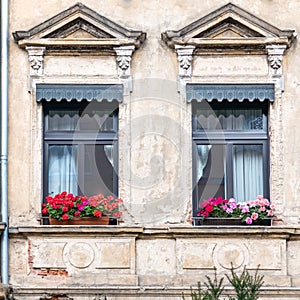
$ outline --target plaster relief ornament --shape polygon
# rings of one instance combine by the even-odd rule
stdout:
[[[35,75],[39,76],[43,75],[43,61],[44,57],[45,47],[26,47],[26,49],[28,53],[28,58],[30,65],[30,75]]]

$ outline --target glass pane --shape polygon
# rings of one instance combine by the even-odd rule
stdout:
[[[95,195],[101,193],[105,195],[113,194],[113,180],[115,173],[113,162],[114,146],[112,145],[85,145],[84,162],[84,187],[82,191],[85,195]]]
[[[263,195],[263,145],[234,145],[233,148],[233,167],[234,189],[234,197],[237,201],[242,202],[255,199],[257,195]]]
[[[77,110],[50,110],[48,116],[48,130],[57,131],[69,131],[80,130],[96,132],[102,131],[115,131],[113,124],[113,114],[111,110],[107,111],[92,110],[94,111],[87,110],[81,113]]]
[[[197,145],[197,152],[198,156],[196,161],[197,169],[196,175],[197,177],[198,199],[201,202],[211,197],[216,197],[220,196],[225,197],[226,192],[224,183],[225,181],[225,171],[226,167],[225,156],[225,145]]]
[[[264,117],[263,104],[257,104],[253,105],[241,103],[236,103],[235,105],[226,103],[218,103],[218,105],[214,104],[206,103],[198,103],[193,105],[193,114],[195,119],[193,131],[210,130],[266,130],[266,126],[264,123]]]
[[[64,130],[71,131],[75,130],[76,127],[79,119],[79,111],[77,110],[50,110],[48,116],[48,130]]]
[[[49,162],[48,173],[48,194],[54,195],[60,193],[64,191],[77,195],[78,191],[77,186],[77,178],[78,170],[77,161],[78,145],[50,145],[48,155]]]
[[[113,115],[112,111],[98,111],[94,110],[92,111],[87,111],[83,112],[80,118],[79,127],[80,125],[80,130],[95,131],[114,131],[113,124]]]

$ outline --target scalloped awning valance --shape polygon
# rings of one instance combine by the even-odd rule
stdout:
[[[73,100],[79,102],[83,100],[90,102],[92,101],[96,101],[100,102],[104,100],[110,102],[115,100],[122,103],[123,93],[123,84],[103,84],[99,85],[87,84],[88,85],[82,84],[38,84],[36,90],[36,102],[47,101],[60,101],[65,100],[69,102]]]
[[[186,92],[187,94],[187,102],[190,102],[194,100],[199,102],[204,101],[210,102],[216,100],[220,102],[226,100],[230,102],[237,100],[241,102],[244,101],[248,101],[252,102],[256,100],[262,101],[267,101],[274,102],[274,84],[187,84]]]

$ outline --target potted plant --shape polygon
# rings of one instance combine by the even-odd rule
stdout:
[[[275,206],[269,202],[269,200],[259,195],[255,200],[247,201],[243,203],[239,203],[233,198],[226,200],[221,197],[215,198],[210,198],[205,201],[199,205],[199,211],[197,212],[197,216],[194,220],[195,225],[266,225],[272,225],[272,217],[274,216],[274,212]]]
[[[49,217],[50,225],[93,225],[98,224],[105,225],[109,224],[109,218],[120,218],[122,214],[119,210],[119,205],[122,201],[122,199],[111,196],[105,197],[101,194],[89,197],[84,196],[75,196],[64,191],[61,193],[54,196],[46,196],[46,203],[42,203],[42,214]]]

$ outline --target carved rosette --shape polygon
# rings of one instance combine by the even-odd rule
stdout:
[[[194,46],[180,46],[176,45],[175,48],[176,52],[177,52],[179,67],[179,77],[185,77],[190,78],[192,75],[192,70],[193,52],[195,48]]]
[[[286,49],[286,45],[271,45],[266,47],[267,52],[268,56],[268,61],[269,75],[271,79],[275,84],[277,92],[281,92],[284,90],[283,75],[282,62],[284,53]]]
[[[42,76],[43,74],[43,60],[46,47],[37,47],[29,46],[31,47],[26,47],[26,49],[28,53],[28,57],[30,65],[30,75],[38,76]]]

